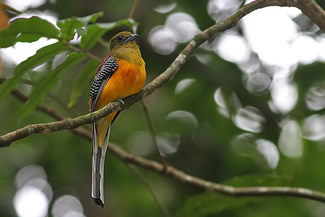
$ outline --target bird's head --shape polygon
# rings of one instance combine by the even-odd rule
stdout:
[[[111,51],[115,49],[132,46],[137,46],[136,42],[135,44],[135,39],[139,37],[140,36],[136,34],[132,34],[131,32],[124,31],[122,32],[117,33],[119,34],[114,35],[110,41],[110,49]]]

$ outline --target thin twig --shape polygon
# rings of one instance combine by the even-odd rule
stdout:
[[[104,48],[108,49],[109,47],[108,43],[102,38],[101,37],[98,41]]]
[[[152,120],[150,116],[148,108],[144,101],[145,100],[141,100],[141,104],[146,118],[149,130],[151,134],[154,145],[156,149],[157,153],[159,156],[160,160],[164,166],[167,171],[167,169],[168,165],[163,156],[162,156],[160,151],[159,148],[157,140],[157,136],[154,128]]]
[[[90,58],[96,60],[100,62],[102,59],[97,56],[94,54],[88,51],[85,51],[79,48],[74,46],[75,45],[70,44],[66,44],[67,47],[72,50],[79,53],[84,53]]]
[[[240,4],[239,8],[243,7],[246,3],[246,0],[242,0],[241,4]]]
[[[130,11],[128,18],[133,19],[135,15],[136,10],[139,4],[140,0],[134,0],[134,2]]]

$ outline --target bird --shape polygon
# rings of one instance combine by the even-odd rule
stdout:
[[[91,112],[93,112],[100,109],[109,103],[115,101],[119,101],[123,104],[122,99],[131,95],[138,93],[142,88],[146,79],[146,75],[145,62],[142,57],[140,49],[136,42],[139,35],[126,31],[122,31],[113,36],[109,42],[109,53],[102,61],[97,69],[90,91],[89,107]],[[111,126],[119,114],[119,110],[118,112],[113,112],[101,119],[94,122],[92,128],[92,184],[91,195],[97,205],[104,206],[104,164],[106,152],[108,145]]]

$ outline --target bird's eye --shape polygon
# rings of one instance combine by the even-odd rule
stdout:
[[[124,40],[124,37],[120,35],[120,36],[117,37],[117,39],[120,43],[121,42]]]

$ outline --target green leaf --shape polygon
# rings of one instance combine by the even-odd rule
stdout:
[[[231,209],[239,208],[241,207],[262,200],[255,198],[236,198],[228,196],[221,195],[213,192],[207,192],[201,194],[197,196],[192,197],[187,200],[183,208],[177,213],[176,217],[202,217],[207,216],[225,211]]]
[[[88,49],[92,48],[103,35],[107,32],[113,29],[117,28],[121,26],[126,26],[131,29],[134,29],[132,28],[138,24],[132,19],[125,19],[117,22],[105,23],[99,23],[87,26],[86,33],[82,35],[81,39],[80,46],[83,49]]]
[[[21,115],[24,116],[28,114],[34,110],[35,108],[49,92],[59,81],[59,75],[63,72],[69,69],[74,65],[82,61],[86,56],[85,54],[74,53],[70,53],[66,60],[61,64],[57,66],[54,70],[49,72],[44,76],[42,77],[38,83],[34,86],[27,102],[22,108],[21,111]]]
[[[1,31],[0,32],[0,47],[5,48],[13,45],[17,42],[32,42],[37,40],[42,37],[59,39],[59,30],[53,25],[47,21],[38,17],[34,16],[30,18],[20,18],[16,19],[10,23],[9,27]]]
[[[73,106],[76,102],[77,100],[80,96],[84,88],[88,82],[88,81],[94,77],[95,73],[96,70],[99,64],[99,62],[95,60],[91,60],[84,68],[80,73],[76,81],[75,82],[73,90],[69,101],[68,106],[69,108]]]
[[[14,69],[13,76],[7,80],[7,81],[0,85],[0,102],[15,88],[17,84],[25,73],[30,70],[44,63],[57,54],[67,49],[62,43],[57,42],[57,43],[52,44],[44,47],[38,50],[35,55],[32,56],[22,62]]]
[[[177,217],[200,217],[214,215],[229,210],[237,209],[241,209],[242,207],[247,206],[261,202],[263,202],[263,199],[255,197],[246,197],[238,198],[227,196],[212,192],[207,192],[194,196],[188,199],[183,207],[181,208],[177,214]],[[286,186],[292,182],[292,177],[287,177],[272,175],[266,175],[252,176],[248,176],[236,177],[223,183],[225,184],[233,186],[272,186],[286,185]]]
[[[103,12],[99,12],[95,13],[85,17],[81,17],[77,18],[79,20],[85,24],[85,25],[89,23],[93,23],[97,21],[98,18],[103,16]]]
[[[99,12],[85,17],[74,17],[66,19],[61,20],[57,22],[58,27],[60,28],[61,34],[61,38],[65,40],[66,41],[70,41],[78,30],[84,26],[88,25],[88,23],[92,23],[96,21],[99,18],[97,17],[103,16],[103,12]]]
[[[61,33],[61,38],[65,40],[65,41],[69,41],[72,39],[76,32],[76,30],[82,27],[83,27],[84,24],[80,21],[75,18],[69,18],[71,19],[67,19],[60,21],[58,21],[57,24],[60,29]]]
[[[97,42],[99,39],[100,38],[108,31],[104,29],[99,27],[98,25],[89,25],[87,28],[87,29],[86,33],[82,35],[80,43],[80,47],[83,49],[89,49],[93,47]]]

